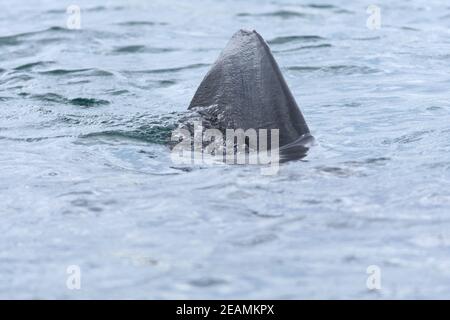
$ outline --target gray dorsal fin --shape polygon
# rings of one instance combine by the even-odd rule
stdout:
[[[303,135],[308,134],[309,130],[301,112],[296,103],[266,42],[256,31],[249,31],[241,30],[235,33],[199,86],[190,104],[189,109],[196,108],[202,115],[207,117],[217,125],[219,129],[236,129],[241,128],[245,130],[250,128],[259,129],[280,129],[280,147],[293,142]]]

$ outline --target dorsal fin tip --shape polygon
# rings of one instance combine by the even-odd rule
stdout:
[[[241,28],[234,35],[217,60],[213,65],[199,86],[188,108],[201,107],[202,113],[215,122],[219,129],[223,130],[227,128],[279,129],[280,133],[280,144],[285,145],[293,142],[303,135],[309,134],[309,129],[266,42],[255,30],[249,31]]]

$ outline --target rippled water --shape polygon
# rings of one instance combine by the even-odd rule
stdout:
[[[367,1],[188,1],[76,1],[81,9],[81,30],[66,30],[66,8],[58,1],[2,0],[0,9],[0,298],[450,298],[450,110],[448,89],[450,77],[450,7],[446,1],[416,0],[394,4],[388,1],[376,1],[381,10],[382,25],[380,31],[367,29]],[[162,142],[188,104],[202,78],[232,34],[240,28],[254,28],[268,41],[318,143],[304,160],[283,164],[277,176],[262,176],[258,167],[240,166],[209,166],[179,167],[171,163],[169,149]],[[82,270],[81,290],[67,290],[67,266],[78,265]],[[371,291],[366,287],[367,266],[377,265],[381,272],[381,290]]]

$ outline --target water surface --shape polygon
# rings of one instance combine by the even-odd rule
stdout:
[[[81,30],[66,29],[66,7],[58,1],[2,0],[0,15],[0,298],[12,298],[450,298],[450,94],[450,8],[446,1],[414,0],[400,4],[378,0],[383,24],[379,31],[366,28],[368,2],[258,1],[76,1],[81,9]],[[304,160],[283,164],[277,176],[262,176],[258,167],[240,166],[176,166],[171,162],[168,148],[162,142],[177,118],[186,108],[202,78],[234,32],[240,28],[255,29],[268,41],[318,143]],[[66,267],[77,264],[82,270],[82,290],[66,289]],[[372,264],[380,267],[382,290],[371,291],[366,288],[366,268]]]

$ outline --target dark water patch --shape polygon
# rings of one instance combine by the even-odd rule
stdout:
[[[67,103],[67,99],[64,97],[58,94],[54,93],[47,93],[45,94],[40,94],[32,95],[31,98],[44,102],[58,103],[62,103],[63,104]]]
[[[113,73],[104,70],[92,68],[87,68],[83,69],[57,69],[39,72],[40,74],[47,75],[57,76],[74,75],[93,76],[97,76],[104,77],[113,76]]]
[[[102,207],[103,204],[88,198],[83,197],[79,197],[74,199],[70,201],[70,205],[73,207],[77,207],[79,209],[85,209],[96,214],[100,213],[101,212],[105,210]],[[65,215],[70,214],[78,213],[76,209],[76,211],[69,210],[71,211],[64,212]]]
[[[439,106],[429,106],[431,107],[427,107],[426,110],[431,111],[441,110],[443,108]]]
[[[383,24],[383,28],[394,29],[400,30],[413,31],[420,31],[422,30],[413,27],[407,26],[400,26],[387,24]]]
[[[87,8],[81,7],[81,12],[97,12],[111,10],[113,11],[122,10],[125,8],[121,6],[108,7],[104,6],[94,6],[96,7]],[[49,9],[51,10],[47,10],[43,13],[50,14],[67,14],[67,10],[65,9]]]
[[[31,98],[43,102],[55,103],[60,104],[80,106],[84,107],[88,107],[101,106],[110,104],[110,102],[106,100],[91,98],[80,98],[82,97],[70,99],[55,93],[47,93],[45,94],[32,95]]]
[[[83,118],[75,115],[61,115],[57,117],[57,121],[66,124],[71,125],[75,125],[75,126],[79,125],[83,123]]]
[[[32,76],[24,74],[18,74],[8,77],[8,76],[1,80],[0,81],[0,85],[9,84],[7,83],[25,82],[34,79]]]
[[[110,102],[106,100],[101,99],[87,98],[76,98],[68,100],[70,104],[78,106],[89,107],[102,106],[110,104]]]
[[[287,69],[291,71],[307,72],[311,72],[321,70],[322,67],[303,66],[294,66],[292,67],[288,67]]]
[[[43,71],[39,73],[46,75],[65,75],[73,73],[80,73],[85,72],[91,70],[89,69],[76,69],[72,70],[62,69],[55,69],[53,70]]]
[[[134,140],[141,141],[158,144],[167,144],[170,140],[172,130],[162,126],[163,127],[155,128],[154,127],[149,130],[141,130],[143,129],[129,131],[125,130],[109,130],[98,132],[85,134],[78,138],[85,139],[98,139],[127,140]]]
[[[82,11],[89,12],[94,12],[111,11],[119,11],[125,9],[125,7],[123,6],[113,6],[109,7],[101,5],[100,6],[96,6],[88,8],[82,8]]]
[[[351,101],[353,102],[346,102],[342,104],[342,107],[355,108],[361,107],[363,104],[359,102]]]
[[[148,47],[144,45],[131,45],[127,46],[124,46],[118,47],[113,50],[113,53],[117,54],[132,53],[164,53],[176,51],[178,49],[170,48],[156,48]]]
[[[156,153],[154,152],[152,152],[144,150],[139,150],[138,153],[146,155],[147,157],[153,159],[157,157]]]
[[[270,45],[277,44],[284,44],[294,42],[313,42],[323,40],[326,38],[314,35],[305,35],[299,36],[293,35],[295,36],[285,36],[277,37],[268,41],[268,44],[272,44]]]
[[[51,10],[47,10],[43,13],[52,14],[65,14],[66,12],[66,10],[62,9],[49,9]]]
[[[379,70],[365,66],[347,65],[334,65],[330,66],[317,67],[311,66],[298,66],[288,67],[287,70],[292,71],[296,71],[304,73],[313,72],[321,72],[329,74],[341,75],[362,74],[371,74],[375,73],[380,72]]]
[[[345,165],[353,167],[364,167],[368,165],[372,165],[379,166],[385,165],[387,162],[391,160],[391,158],[387,157],[378,157],[376,158],[370,158],[363,160],[359,160],[361,161],[356,160],[348,161],[344,162]]]
[[[56,44],[54,43],[58,44],[62,42],[67,40],[66,38],[60,37],[53,37],[51,38],[47,38],[35,40],[36,43],[40,45],[43,45]]]
[[[274,218],[278,218],[283,216],[285,214],[281,213],[273,213],[265,212],[257,210],[249,210],[249,213],[253,216],[255,216],[259,218],[265,218],[263,219],[270,218],[268,219]]]
[[[307,4],[302,6],[304,7],[318,9],[336,9],[337,7],[333,5],[329,4],[316,4],[310,3],[312,4]]]
[[[8,90],[12,90],[10,91],[16,90],[20,90],[24,88],[24,86],[20,85],[15,85],[17,86],[8,87]]]
[[[5,36],[0,37],[0,46],[5,45],[17,45],[22,43],[24,39],[25,38],[39,34],[43,34],[47,33],[49,34],[59,32],[70,32],[71,30],[55,26],[43,30],[28,32]]]
[[[313,45],[297,47],[283,50],[274,50],[273,52],[277,53],[278,52],[293,52],[303,50],[315,49],[328,48],[333,46],[330,44],[321,44],[319,45]]]
[[[175,130],[184,117],[184,113],[170,113],[163,116],[159,115],[158,116],[138,115],[126,121],[115,121],[115,126],[124,126],[128,127],[133,126],[136,128],[128,129],[106,130],[107,131],[94,132],[82,135],[78,138],[83,139],[99,139],[106,140],[110,139],[115,140],[134,140],[158,144],[169,144],[173,130]]]
[[[56,119],[53,119],[54,123],[64,123],[65,125],[74,126],[85,125],[83,126],[102,125],[115,126],[120,124],[121,119],[110,115],[109,114],[106,118],[104,114],[100,116],[100,115],[91,114],[87,115],[73,114],[59,114]]]
[[[363,37],[353,38],[350,40],[365,41],[380,40],[381,38],[381,36],[374,36],[370,37]]]
[[[401,26],[400,29],[409,31],[413,31],[418,32],[416,31],[420,31],[422,30],[413,27],[405,26]]]
[[[195,169],[191,167],[184,167],[174,166],[170,166],[171,169],[177,170],[188,173],[189,172],[191,172]]]
[[[50,33],[69,33],[74,31],[72,30],[58,26],[53,26],[46,29],[33,32],[24,33],[17,35],[21,37],[23,36],[27,36],[39,34]]]
[[[316,168],[317,171],[323,174],[339,177],[348,177],[357,175],[360,176],[364,176],[364,174],[345,168],[330,166],[321,166]]]
[[[178,82],[175,80],[161,80],[157,81],[157,84],[161,87],[168,87],[176,84]]]
[[[193,64],[181,67],[170,68],[156,69],[145,71],[143,72],[146,73],[167,73],[184,71],[185,70],[196,69],[210,66],[210,64],[207,64],[199,63],[197,64]]]
[[[107,90],[106,93],[110,95],[117,96],[126,94],[130,93],[130,91],[125,89],[121,89],[123,90]]]
[[[224,48],[214,47],[209,47],[207,48],[192,48],[191,51],[196,52],[209,52],[213,51],[217,52],[218,50],[219,52]]]
[[[117,25],[126,26],[148,26],[163,25],[167,25],[167,23],[166,22],[162,22],[144,21],[124,21],[126,22],[121,22],[117,23]]]
[[[164,144],[168,143],[171,137],[173,131],[176,127],[175,124],[170,125],[160,124],[150,124],[142,126],[135,132],[137,135],[136,137],[140,139],[145,139],[146,141],[150,141],[154,143]]]
[[[172,68],[154,69],[149,70],[129,71],[123,71],[123,73],[128,74],[157,74],[170,73],[179,72],[185,70],[202,68],[204,67],[211,66],[208,64],[199,63],[197,64],[193,64],[185,66]]]
[[[391,158],[387,157],[379,157],[377,158],[370,158],[366,159],[366,161],[365,162],[369,164],[377,164],[384,163],[391,160]]]
[[[269,242],[276,241],[278,238],[278,236],[274,234],[261,234],[259,235],[254,235],[247,238],[237,240],[233,240],[233,244],[237,246],[249,247],[253,247],[268,243]]]
[[[20,44],[21,42],[17,36],[2,36],[4,37],[0,37],[0,46],[12,46]]]
[[[316,199],[305,199],[301,201],[304,203],[310,205],[317,205],[322,204],[323,201]]]
[[[421,140],[428,134],[433,132],[435,130],[423,130],[419,131],[416,131],[409,134],[403,135],[399,137],[392,139],[384,139],[382,143],[387,145],[394,144],[407,144],[420,141]]]
[[[119,47],[113,50],[113,52],[118,53],[130,53],[143,52],[146,50],[146,46],[142,45],[131,45],[129,46],[125,46]]]
[[[36,67],[42,66],[46,66],[56,63],[53,61],[37,61],[39,62],[35,62],[24,64],[14,68],[14,70],[20,71],[23,70],[31,70],[35,68]]]
[[[130,83],[130,85],[136,88],[145,90],[149,89],[160,88],[166,88],[174,85],[178,82],[175,80],[150,80],[146,81],[146,84],[132,83]]]
[[[47,136],[41,137],[36,137],[18,138],[14,137],[0,136],[0,140],[6,140],[20,142],[25,142],[29,143],[38,142],[46,140],[55,139],[66,138],[73,137],[69,135],[56,135],[58,136],[54,136],[48,137]]]
[[[59,115],[55,121],[71,125],[77,125],[81,124],[86,125],[107,125],[109,128],[114,127],[147,132],[149,126],[158,128],[161,127],[175,128],[176,126],[183,117],[185,113],[170,113],[162,115],[137,114],[131,117],[125,117],[112,114],[104,115],[106,114],[99,115],[91,114],[87,115],[79,114],[66,114],[68,113]]]
[[[353,14],[356,12],[343,8],[330,4],[318,4],[310,3],[312,4],[300,5],[305,8],[318,10],[327,11],[331,13],[338,14]]]
[[[74,85],[87,84],[92,82],[89,80],[76,80],[74,81],[68,81],[67,80],[66,85]]]
[[[274,17],[286,19],[293,18],[304,18],[309,16],[309,14],[306,14],[301,12],[289,10],[278,10],[278,11],[263,13],[238,13],[237,16],[240,17]]]
[[[356,12],[346,9],[338,8],[334,10],[333,13],[342,14],[353,14]]]
[[[86,8],[82,10],[84,11],[89,12],[95,12],[106,11],[107,9],[107,7],[105,6],[99,5],[101,6],[95,6],[90,8]]]
[[[220,285],[222,285],[228,283],[224,280],[215,278],[198,278],[200,279],[196,279],[189,282],[192,286],[204,288]]]

